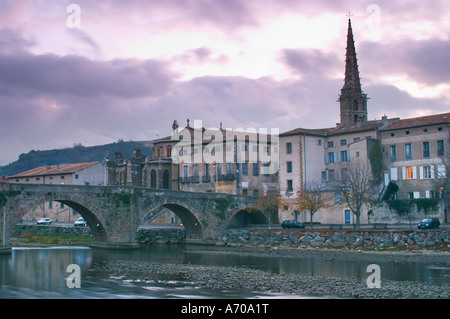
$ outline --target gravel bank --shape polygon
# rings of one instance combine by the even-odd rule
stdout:
[[[280,274],[244,267],[230,267],[183,264],[165,264],[137,261],[114,261],[101,265],[96,265],[94,270],[99,270],[113,276],[129,276],[131,270],[134,277],[128,279],[157,280],[163,276],[168,279],[180,280],[194,286],[205,287],[222,290],[235,289],[246,289],[260,293],[280,293],[314,297],[343,298],[388,298],[395,299],[404,298],[409,299],[418,298],[435,299],[450,298],[450,285],[443,283],[426,283],[407,281],[396,281],[382,280],[380,289],[369,289],[364,280],[318,276],[304,276],[292,274]],[[284,257],[313,256],[317,258],[342,258],[346,260],[385,261],[402,259],[413,262],[432,262],[439,265],[450,265],[449,253],[431,253],[427,252],[403,253],[397,253],[350,252],[320,249],[316,250],[286,249],[256,249],[252,248],[251,252],[243,248],[222,249],[220,253],[269,255]],[[206,249],[211,253],[219,253],[217,249]]]

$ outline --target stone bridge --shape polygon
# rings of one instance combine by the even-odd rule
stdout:
[[[0,248],[7,249],[12,231],[26,213],[48,201],[56,201],[75,209],[87,222],[94,238],[91,246],[107,248],[133,248],[138,247],[135,237],[139,224],[146,219],[148,214],[162,206],[171,210],[179,217],[184,226],[187,239],[208,240],[212,239],[217,240],[219,234],[228,227],[237,214],[250,213],[266,220],[265,215],[260,211],[252,209],[256,206],[257,199],[253,197],[214,193],[201,193],[119,186],[89,186],[16,184],[0,184],[0,237],[1,243]]]

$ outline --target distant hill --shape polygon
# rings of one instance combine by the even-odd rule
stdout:
[[[43,166],[48,163],[53,165],[60,164],[79,163],[97,161],[104,161],[106,155],[113,160],[115,152],[120,152],[126,157],[131,157],[135,148],[140,148],[142,153],[151,157],[152,155],[152,141],[143,141],[139,142],[135,141],[130,141],[126,142],[121,140],[118,142],[109,144],[86,147],[81,145],[76,145],[71,148],[37,151],[33,150],[28,153],[20,155],[18,160],[0,168],[0,176],[10,176],[32,169],[36,167]]]

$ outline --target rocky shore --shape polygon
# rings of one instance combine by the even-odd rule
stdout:
[[[162,275],[169,280],[173,279],[193,286],[206,287],[219,290],[244,289],[259,293],[280,293],[306,297],[344,298],[407,299],[445,299],[450,298],[450,284],[444,283],[427,283],[408,281],[401,281],[381,280],[381,288],[368,288],[366,279],[354,279],[319,276],[306,276],[284,273],[276,273],[245,267],[234,267],[212,266],[185,264],[163,264],[139,261],[112,261],[102,265],[96,265],[96,269],[113,276],[126,276],[132,272],[134,277],[129,279],[152,280],[157,281]],[[450,266],[449,253],[424,251],[411,253],[389,252],[367,252],[347,251],[328,249],[277,249],[249,248],[240,247],[219,249],[215,247],[205,248],[210,254],[252,254],[283,257],[287,258],[300,256],[327,259],[361,260],[379,263],[392,260],[399,260],[413,262],[431,262],[435,265],[446,267]]]

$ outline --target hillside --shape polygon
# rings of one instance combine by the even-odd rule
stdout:
[[[134,149],[136,148],[140,148],[142,153],[152,157],[152,143],[149,141],[140,142],[132,141],[125,142],[120,140],[119,142],[102,145],[86,147],[78,145],[71,148],[37,151],[33,150],[28,153],[20,155],[18,160],[0,168],[0,176],[11,176],[36,167],[43,166],[48,163],[53,165],[58,164],[78,163],[96,161],[104,161],[106,154],[110,159],[114,159],[114,153],[118,151],[122,153],[126,157],[131,157]]]

